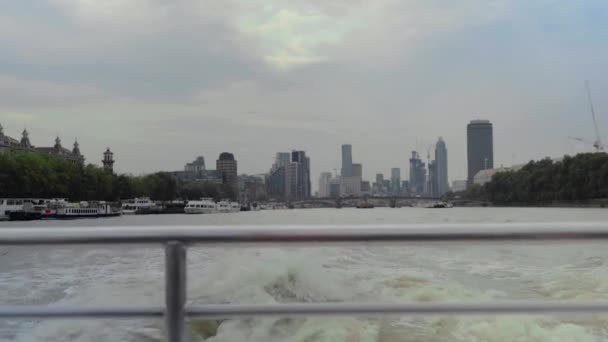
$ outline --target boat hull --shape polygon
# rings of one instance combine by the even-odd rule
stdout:
[[[187,214],[209,214],[216,213],[217,211],[212,209],[196,208],[185,208],[184,211]]]
[[[64,214],[60,215],[58,214],[51,217],[46,217],[49,219],[68,220],[73,219],[94,218],[99,218],[116,217],[121,216],[121,213],[111,213],[109,214],[90,214],[92,215],[84,214]]]
[[[14,211],[8,214],[8,219],[11,221],[30,221],[39,220],[43,217],[42,213],[38,212],[15,211]]]

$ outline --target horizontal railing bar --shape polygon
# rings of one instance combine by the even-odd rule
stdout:
[[[433,315],[501,315],[522,314],[527,315],[550,314],[589,314],[608,313],[608,302],[561,302],[539,301],[512,301],[514,302],[462,303],[413,303],[391,304],[357,303],[300,303],[278,304],[253,304],[249,305],[225,304],[190,307],[186,309],[186,315],[191,318],[224,319],[259,317],[281,317],[288,318],[308,316],[363,316],[398,315],[408,316]],[[0,319],[44,319],[81,318],[159,318],[164,316],[164,307],[131,307],[83,308],[43,306],[0,306]]]
[[[603,222],[573,223],[517,223],[495,224],[454,224],[372,225],[339,225],[283,226],[209,226],[197,227],[193,226],[171,227],[113,227],[33,228],[0,228],[0,245],[67,244],[106,244],[129,243],[161,243],[169,241],[180,241],[189,243],[281,243],[332,242],[383,242],[406,241],[418,242],[431,241],[464,241],[571,240],[608,239],[608,223]]]
[[[300,304],[296,303],[284,304],[256,305],[209,305],[188,308],[187,313],[189,317],[220,319],[255,317],[279,317],[292,318],[296,317],[325,315],[334,316],[355,316],[402,315],[406,316],[417,315],[480,315],[539,314],[592,314],[608,312],[608,302],[560,302],[538,301],[513,301],[511,302],[465,303],[419,303],[385,304],[328,303]]]
[[[159,318],[163,317],[165,311],[164,307],[139,307],[135,306],[129,307],[108,307],[104,308],[98,307],[91,307],[87,308],[79,307],[47,306],[15,305],[2,305],[0,308],[0,318],[5,319],[43,319],[80,318]]]

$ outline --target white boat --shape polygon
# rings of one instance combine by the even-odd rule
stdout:
[[[223,213],[241,212],[240,211],[240,204],[237,202],[226,200],[221,200],[221,201],[217,203],[217,208],[218,212]]]
[[[28,211],[33,209],[42,211],[51,200],[45,199],[21,198],[22,199],[12,198],[4,198],[0,200],[0,220],[9,220],[9,214],[12,212],[24,211],[24,205],[28,205]]]
[[[200,200],[188,201],[184,209],[186,214],[207,214],[214,213],[218,212],[216,204],[213,199],[209,198],[203,198]]]
[[[135,214],[139,211],[139,212],[149,210],[156,208],[156,204],[149,198],[146,197],[142,198],[137,198],[124,201],[122,205],[122,214],[126,215],[130,215]]]
[[[105,217],[120,216],[122,212],[118,211],[114,211],[108,203],[102,201],[100,202],[81,202],[77,204],[68,204],[57,208],[56,211],[55,217],[59,219],[81,218],[94,217]]]
[[[230,201],[226,200],[221,200],[221,201],[217,203],[217,211],[221,213],[227,213],[231,212],[231,205]]]

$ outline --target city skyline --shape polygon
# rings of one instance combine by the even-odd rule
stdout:
[[[412,151],[408,167],[403,169],[410,172],[409,180],[404,180],[404,184],[408,182],[417,188],[412,189],[414,193],[428,193],[438,197],[449,190],[451,182],[461,180],[449,176],[448,171],[449,167],[447,162],[448,156],[445,141],[440,136],[435,144],[428,146],[428,157],[431,157],[432,150],[434,159],[425,160],[417,150]],[[369,187],[374,177],[367,178],[363,172],[363,163],[353,163],[353,144],[341,144],[341,165],[340,174],[335,167],[333,173],[325,171],[320,172],[321,178],[328,173],[339,178],[346,176],[342,175],[346,169],[349,175],[345,177],[356,177],[358,180],[355,192],[359,192],[366,182]],[[488,120],[476,119],[470,121],[467,126],[467,144],[471,146],[471,127],[486,124],[490,126],[490,159],[486,158],[487,165],[471,171],[467,168],[468,173],[475,175],[480,170],[486,168],[490,169],[495,168],[493,152],[493,124]],[[291,163],[292,153],[306,153],[293,148],[292,152],[276,152],[273,166],[270,171],[255,173],[239,172],[238,175],[262,175],[271,176],[274,170],[280,166],[286,167]],[[390,185],[390,190],[399,192],[400,185],[393,175],[396,170],[400,174],[401,167],[391,167],[388,174]],[[316,182],[309,179],[306,192],[312,195],[316,192],[321,192],[321,181]],[[194,162],[186,163],[185,169],[196,168],[198,164],[205,165],[204,156],[199,155]],[[29,132],[24,129],[21,145],[24,139],[33,146],[29,140]],[[412,183],[412,177],[421,177],[419,185]],[[310,166],[308,166],[307,177],[311,178],[316,176],[310,170]],[[419,165],[413,168],[412,158],[417,158]],[[76,139],[74,147],[80,154],[78,141]],[[232,183],[235,184],[236,175],[232,175]],[[416,170],[417,176],[412,175],[412,169]],[[0,131],[4,132],[4,126],[0,124]],[[155,170],[150,173],[161,171],[166,173],[166,170]],[[106,168],[106,156],[102,162]],[[60,143],[60,139],[57,135],[55,141]],[[470,156],[467,156],[467,163],[470,163]],[[481,140],[473,144],[478,146]],[[306,157],[308,165],[311,159]],[[109,169],[113,169],[113,160]],[[173,174],[181,172],[167,171]],[[227,154],[223,151],[219,156]],[[227,152],[234,159],[234,155]],[[105,153],[110,153],[109,148]],[[375,173],[376,179],[379,173]],[[344,191],[344,183],[341,191]],[[318,185],[317,189],[312,185]],[[381,171],[382,175],[387,172]],[[112,151],[112,160],[114,154]]]
[[[601,136],[608,134],[608,81],[605,15],[608,3],[598,0],[578,2],[523,2],[470,0],[463,3],[431,3],[421,0],[407,1],[381,0],[370,3],[337,1],[208,1],[203,9],[199,1],[187,0],[160,5],[152,1],[112,1],[111,5],[93,1],[24,0],[8,2],[3,8],[0,40],[4,49],[0,72],[0,120],[8,135],[18,136],[25,125],[32,134],[32,145],[45,146],[60,131],[65,143],[78,137],[83,155],[96,156],[110,145],[117,159],[116,172],[138,174],[174,169],[202,153],[210,157],[229,150],[238,158],[242,173],[255,174],[266,172],[276,144],[308,151],[314,159],[311,174],[340,168],[338,146],[348,141],[357,147],[357,161],[364,165],[363,178],[371,180],[376,172],[388,174],[395,165],[406,171],[409,150],[418,150],[422,155],[438,135],[449,143],[450,180],[467,178],[465,123],[480,116],[494,123],[495,165],[508,165],[593,150],[590,146],[567,139],[570,135],[594,141],[593,125],[589,117],[584,82],[588,78],[593,92]]]

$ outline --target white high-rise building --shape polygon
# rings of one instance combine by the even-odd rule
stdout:
[[[322,172],[319,181],[319,186],[318,197],[325,198],[330,197],[330,184],[332,177],[332,173],[328,172]]]
[[[362,183],[361,177],[352,176],[352,177],[340,177],[341,187],[341,196],[359,196],[361,193],[361,181]]]

